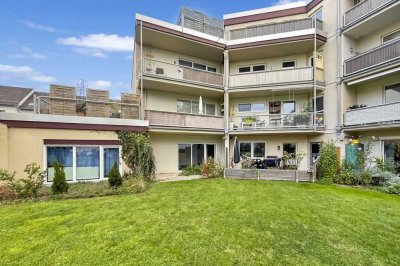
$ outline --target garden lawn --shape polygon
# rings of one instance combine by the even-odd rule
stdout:
[[[2,265],[130,265],[134,264],[149,265],[173,264],[192,265],[246,265],[253,264],[308,265],[332,264],[341,265],[400,265],[400,197],[374,191],[323,185],[260,181],[213,179],[164,183],[156,183],[146,193],[86,199],[23,203],[0,205],[0,261]]]

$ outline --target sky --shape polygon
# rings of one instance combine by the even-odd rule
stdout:
[[[27,87],[40,91],[48,91],[50,84],[56,84],[74,86],[79,79],[87,80],[90,88],[109,89],[111,98],[118,98],[119,92],[130,92],[131,74],[135,25],[135,13],[139,13],[172,23],[176,23],[179,15],[180,6],[184,6],[204,12],[208,15],[222,19],[223,14],[231,13],[293,2],[297,0],[203,0],[199,1],[187,0],[86,0],[0,0],[0,85]]]

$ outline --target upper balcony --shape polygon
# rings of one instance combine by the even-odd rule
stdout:
[[[237,61],[254,59],[262,57],[274,57],[291,54],[307,53],[314,50],[314,38],[316,37],[318,47],[326,42],[326,35],[323,31],[323,22],[317,19],[315,24],[313,18],[305,18],[303,19],[293,20],[275,23],[272,23],[245,28],[232,30],[228,32],[228,36],[227,47],[230,51],[230,60]],[[268,45],[268,49],[259,49]],[[244,48],[252,48],[251,50]]]
[[[299,84],[303,84],[312,83],[314,79],[314,71],[313,67],[300,67],[302,68],[285,69],[269,71],[264,71],[248,73],[241,73],[230,75],[230,88],[250,87],[269,86],[278,85]],[[316,78],[319,85],[324,85],[324,70],[317,68],[316,71]]]
[[[199,90],[203,90],[203,95],[212,97],[221,96],[223,93],[223,74],[215,72],[209,71],[206,65],[201,65],[205,67],[205,70],[183,66],[176,63],[172,63],[151,59],[145,58],[144,61],[143,75],[144,83],[144,88],[177,93],[192,94],[198,94]],[[193,86],[197,88],[197,90],[193,90]],[[137,68],[141,68],[139,64]]]
[[[154,128],[167,129],[192,130],[222,131],[223,133],[224,127],[224,120],[223,116],[214,116],[197,114],[193,114],[173,112],[160,111],[152,110],[146,110],[145,114],[146,114],[145,118],[149,121],[150,126]]]
[[[400,8],[400,1],[396,0],[363,0],[358,4],[354,6],[345,13],[344,18],[344,34],[351,37],[356,39],[363,36],[367,35],[377,30],[385,27],[394,23],[399,20]]]
[[[381,127],[400,126],[400,102],[396,102],[394,103],[390,103],[367,107],[351,110],[346,111],[344,115],[344,128],[373,128]]]
[[[400,62],[400,39],[396,39],[368,51],[367,51],[349,59],[345,60],[344,65],[344,69],[345,77],[354,76],[360,74],[368,74],[385,69],[385,70],[399,64]]]

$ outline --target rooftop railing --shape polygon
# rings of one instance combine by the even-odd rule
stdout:
[[[345,75],[356,73],[356,72],[375,67],[384,63],[388,63],[389,62],[400,58],[400,37],[399,39],[392,41],[360,54],[356,56],[349,59],[345,60],[344,64],[345,70]]]
[[[234,40],[262,36],[289,32],[302,30],[311,29],[315,28],[314,22],[314,18],[306,18],[304,19],[294,20],[282,22],[274,23],[239,29],[229,31],[229,40]],[[316,29],[323,30],[323,22],[317,18]]]
[[[391,2],[396,2],[396,0],[366,0],[362,1],[358,4],[354,6],[349,10],[345,13],[344,20],[345,26],[358,20],[361,19],[367,15],[372,13],[379,8]]]
[[[144,68],[143,70],[145,74],[148,74],[162,78],[178,80],[182,80],[192,82],[201,83],[216,86],[223,86],[223,74],[192,68],[179,65],[151,59],[144,59]]]

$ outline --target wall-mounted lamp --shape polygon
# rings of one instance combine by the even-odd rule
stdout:
[[[280,145],[278,145],[277,148],[278,151],[280,151]]]
[[[354,51],[353,47],[350,47],[350,52],[352,55]]]

